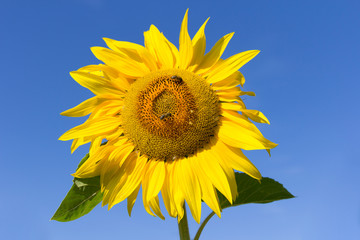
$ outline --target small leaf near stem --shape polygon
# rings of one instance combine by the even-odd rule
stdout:
[[[83,216],[87,214],[97,205],[102,201],[102,196],[100,182],[100,178],[98,175],[97,177],[87,178],[74,178],[73,185],[68,193],[55,213],[51,220],[57,220],[55,221],[65,222],[72,221]],[[89,158],[89,153],[80,161],[78,168]]]
[[[262,178],[261,183],[249,176],[244,173],[237,173],[236,171],[235,175],[237,186],[238,195],[236,199],[232,204],[219,192],[217,192],[221,209],[227,208],[250,203],[260,203],[262,204],[285,199],[294,198],[294,196],[284,188],[282,184],[270,178]],[[199,228],[195,237],[194,240],[199,240],[201,234],[205,226],[211,218],[216,213],[212,212],[203,222]]]

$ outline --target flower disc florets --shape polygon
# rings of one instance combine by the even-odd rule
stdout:
[[[220,107],[218,98],[207,82],[202,78],[190,72],[183,70],[172,69],[151,73],[143,77],[136,80],[129,90],[125,97],[123,110],[121,116],[125,133],[133,142],[141,153],[160,160],[170,160],[191,155],[204,146],[215,133],[218,124],[220,112]]]

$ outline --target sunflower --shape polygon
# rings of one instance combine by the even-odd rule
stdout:
[[[201,215],[201,204],[203,200],[220,218],[221,214],[217,192],[222,193],[231,204],[237,198],[237,189],[234,170],[243,172],[256,179],[261,179],[261,174],[241,150],[270,149],[278,145],[266,139],[252,122],[270,123],[260,111],[247,109],[240,96],[245,95],[254,95],[254,92],[245,92],[241,90],[245,80],[239,69],[258,54],[258,50],[245,51],[224,59],[220,58],[234,33],[226,34],[205,55],[206,41],[204,31],[208,18],[191,40],[187,31],[188,13],[187,10],[181,25],[178,50],[153,24],[144,34],[144,46],[133,43],[103,38],[109,48],[97,47],[91,48],[92,52],[103,64],[86,66],[70,73],[76,82],[93,92],[95,96],[62,113],[63,116],[80,117],[91,114],[84,123],[65,132],[59,139],[64,141],[73,140],[71,148],[72,152],[81,145],[90,143],[89,158],[73,175],[78,178],[100,177],[101,190],[103,194],[102,206],[107,205],[109,209],[126,199],[129,216],[141,186],[144,208],[150,214],[164,218],[159,205],[159,193],[170,216],[175,217],[180,221],[184,215],[184,205],[186,201],[195,220],[199,223]]]

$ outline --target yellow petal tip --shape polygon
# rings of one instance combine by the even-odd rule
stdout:
[[[280,144],[275,143],[271,143],[271,145],[269,149],[272,149],[278,146]]]
[[[59,137],[58,140],[62,141],[66,141],[64,137],[63,136],[63,135]]]
[[[74,78],[74,75],[76,75],[80,72],[76,71],[73,71],[69,72],[70,76]]]

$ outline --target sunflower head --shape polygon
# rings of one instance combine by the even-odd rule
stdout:
[[[61,135],[60,140],[73,140],[72,151],[82,144],[90,143],[90,157],[73,175],[79,178],[100,176],[101,190],[103,194],[103,205],[108,204],[109,208],[127,198],[129,215],[141,187],[144,206],[147,212],[163,217],[160,209],[158,195],[161,194],[166,208],[170,216],[182,219],[186,200],[196,221],[200,221],[202,200],[219,216],[221,211],[218,200],[217,191],[221,192],[231,203],[235,199],[237,194],[234,170],[242,171],[257,179],[261,179],[261,175],[254,165],[247,159],[242,150],[268,149],[275,148],[275,144],[265,138],[251,121],[270,123],[260,111],[247,109],[239,96],[255,94],[241,90],[245,80],[239,69],[258,54],[257,50],[242,52],[225,59],[220,59],[233,33],[224,36],[205,54],[206,43],[204,30],[207,20],[191,40],[187,30],[188,11],[186,13],[181,26],[178,49],[153,25],[144,33],[145,47],[134,43],[104,39],[109,48],[92,47],[93,54],[104,64],[86,66],[70,74],[81,85],[92,91],[96,95],[77,106],[62,113],[62,115],[76,117],[89,115],[88,119],[82,124]]]

